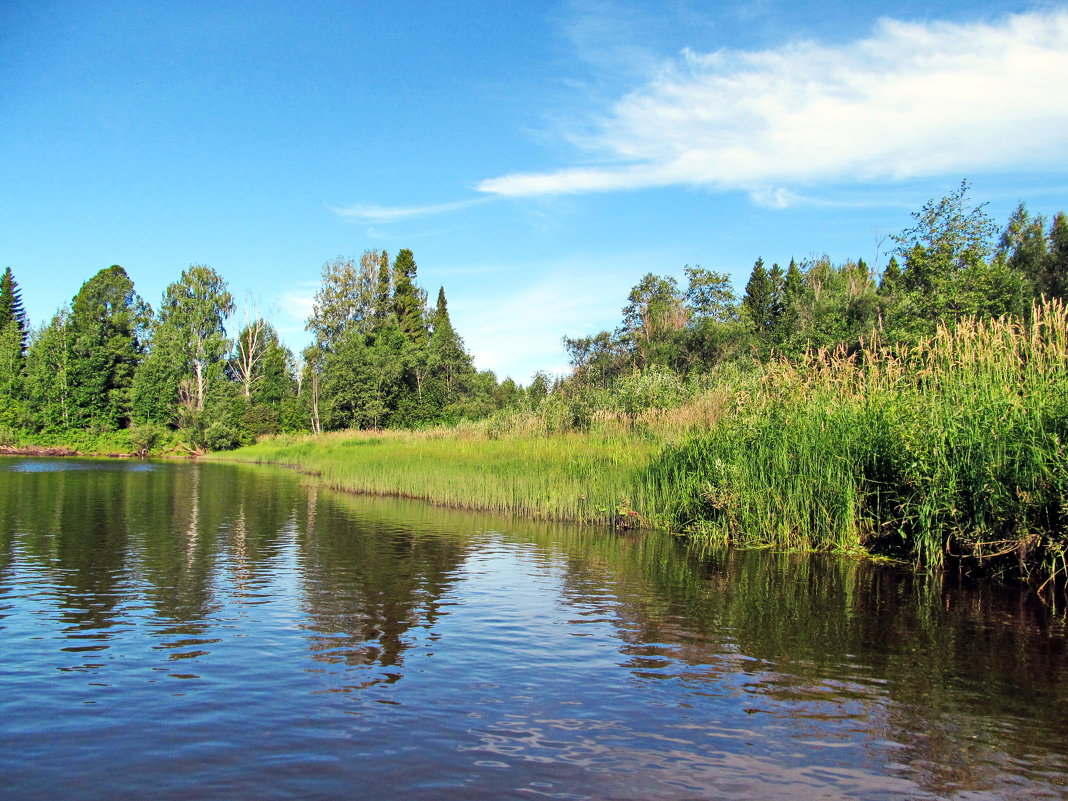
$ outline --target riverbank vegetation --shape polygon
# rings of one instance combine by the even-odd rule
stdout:
[[[223,279],[209,267],[191,266],[167,289],[156,313],[139,298],[121,266],[100,271],[48,325],[29,331],[10,269],[0,284],[0,421],[5,438],[124,437],[141,452],[239,449],[232,458],[295,465],[333,486],[546,518],[657,526],[754,546],[875,551],[937,569],[958,558],[995,570],[1018,569],[1042,578],[1066,575],[1068,396],[1064,298],[1068,295],[1068,217],[1033,218],[1022,204],[1000,232],[963,185],[954,193],[925,205],[901,234],[885,267],[819,258],[768,267],[758,258],[740,294],[725,274],[695,266],[684,268],[684,286],[673,276],[647,274],[631,289],[616,329],[563,340],[573,368],[566,378],[537,373],[526,387],[477,369],[450,320],[443,287],[432,305],[418,283],[412,251],[327,261],[308,325],[314,342],[295,358],[263,317],[247,312],[235,338],[225,332],[235,306]]]

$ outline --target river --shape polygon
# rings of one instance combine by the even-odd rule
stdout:
[[[601,799],[1059,799],[1068,795],[1068,652],[1064,614],[1021,589],[831,556],[722,550],[652,533],[614,533],[444,510],[413,502],[339,494],[283,470],[216,464],[6,458],[0,464],[0,798],[21,799]]]

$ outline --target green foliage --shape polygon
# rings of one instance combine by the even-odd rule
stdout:
[[[182,272],[180,280],[167,286],[162,300],[156,334],[159,346],[167,347],[169,357],[179,365],[180,375],[193,381],[193,401],[197,410],[203,410],[207,385],[222,372],[224,358],[229,347],[224,324],[233,309],[233,302],[225,281],[212,268],[201,265],[193,265]]]
[[[1024,564],[1049,574],[1064,568],[1068,509],[1068,369],[1068,316],[1062,303],[1034,308],[1029,325],[1011,321],[969,321],[904,350],[873,347],[853,355],[814,353],[803,364],[775,363],[759,384],[739,393],[732,417],[702,435],[665,450],[646,474],[644,488],[653,505],[647,512],[674,527],[710,534],[728,541],[784,547],[851,549],[863,547],[914,559],[917,563],[940,568],[949,558],[967,556],[996,568]]]
[[[370,331],[375,320],[376,292],[379,279],[378,270],[378,254],[374,251],[365,251],[359,263],[339,256],[323,265],[321,285],[314,298],[313,309],[306,326],[321,346],[329,351],[353,327],[366,334]]]
[[[10,267],[6,267],[3,274],[0,278],[0,329],[5,327],[12,322],[20,333],[21,349],[25,350],[27,332],[29,327],[29,323],[22,303],[20,290]]]
[[[158,449],[167,440],[167,433],[164,427],[151,423],[145,423],[130,428],[128,433],[131,451],[135,456],[146,457]]]
[[[683,268],[689,282],[685,295],[686,307],[691,319],[710,320],[722,323],[732,322],[738,318],[737,298],[730,284],[730,279],[727,274],[704,269],[699,266],[693,267]]]
[[[412,250],[402,249],[396,256],[393,266],[393,294],[392,303],[397,325],[412,345],[418,349],[426,345],[428,334],[424,310],[425,298],[415,281],[417,269]]]
[[[353,330],[340,340],[335,351],[327,356],[324,364],[321,399],[324,427],[328,430],[347,428],[377,428],[386,424],[396,407],[396,397],[401,390],[408,347],[404,334],[395,325],[382,328],[373,338]]]
[[[72,358],[68,333],[69,310],[61,309],[48,324],[35,332],[26,355],[24,394],[31,418],[31,428],[38,431],[52,431],[70,429],[71,411],[69,376]]]
[[[627,305],[622,309],[622,323],[619,333],[622,343],[633,355],[635,365],[640,369],[650,365],[663,365],[670,360],[671,335],[684,327],[687,317],[683,297],[674,278],[657,276],[649,272],[630,292]],[[713,289],[707,286],[710,303]],[[696,293],[704,300],[704,295],[699,288]]]
[[[183,365],[170,343],[167,330],[157,329],[153,341],[153,345],[147,356],[141,361],[135,374],[131,389],[131,418],[135,424],[175,425],[177,421],[177,409]]]
[[[100,271],[84,284],[72,300],[66,335],[69,342],[70,362],[67,380],[69,389],[69,426],[106,431],[125,427],[129,422],[135,370],[143,352],[142,341],[151,319],[151,310],[134,291],[134,285],[122,267],[115,265]]]
[[[756,341],[766,350],[774,343],[777,324],[782,312],[782,288],[781,281],[777,281],[775,271],[781,272],[776,264],[771,273],[764,266],[762,259],[758,259],[755,263],[745,288],[745,293],[741,304],[742,314],[755,336]]]

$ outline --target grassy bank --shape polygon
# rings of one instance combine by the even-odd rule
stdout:
[[[750,391],[739,395],[731,415],[720,425],[660,453],[643,474],[645,495],[655,500],[651,515],[676,529],[705,534],[724,541],[810,549],[869,549],[937,568],[959,557],[997,569],[1013,566],[1043,577],[1068,573],[1068,316],[1062,303],[1036,308],[1029,324],[1009,321],[968,322],[903,351],[874,346],[855,354],[813,353],[802,364],[774,364]]]
[[[317,436],[281,436],[221,456],[227,459],[288,465],[316,475],[329,487],[362,492],[402,495],[460,508],[477,508],[544,519],[605,522],[632,511],[630,494],[638,475],[656,450],[655,442],[646,437],[609,434],[565,433],[550,437],[524,435],[492,436],[484,425],[461,429],[441,429],[417,432],[342,432]]]
[[[145,426],[102,433],[76,430],[34,433],[18,431],[0,430],[0,452],[11,454],[44,455],[73,455],[118,457],[188,455],[188,449],[182,447],[179,435],[162,427]]]
[[[781,548],[874,552],[938,568],[959,557],[997,569],[1013,566],[1042,577],[1068,573],[1068,316],[1060,303],[1036,308],[1029,323],[1006,321],[967,322],[908,349],[873,345],[856,353],[810,353],[804,360],[769,364],[762,372],[739,373],[679,407],[628,414],[592,413],[581,431],[563,431],[535,413],[460,427],[420,432],[346,432],[313,437],[278,437],[224,457],[291,466],[318,475],[333,488],[421,498],[449,506],[478,508],[547,519],[655,525],[726,542]]]

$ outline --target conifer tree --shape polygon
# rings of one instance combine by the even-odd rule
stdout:
[[[1045,219],[1041,216],[1032,218],[1022,202],[1013,212],[999,242],[997,259],[1010,269],[1024,278],[1035,296],[1049,295],[1050,288],[1049,269],[1051,261],[1045,229]]]
[[[779,345],[796,347],[802,342],[802,324],[806,287],[804,277],[795,260],[791,259],[783,279],[780,308],[780,315],[776,325],[776,340]]]
[[[755,263],[745,289],[742,305],[743,314],[760,340],[768,341],[777,319],[779,308],[778,292],[772,277],[764,266],[762,258],[758,258]]]
[[[9,322],[14,322],[20,333],[21,351],[25,352],[26,340],[29,323],[23,307],[20,290],[10,267],[7,267],[0,279],[0,329],[4,328]]]
[[[414,347],[421,348],[427,343],[428,335],[423,310],[424,303],[419,289],[415,281],[417,268],[412,251],[408,249],[402,249],[396,256],[393,266],[393,310],[399,327]]]
[[[892,256],[889,262],[881,275],[878,287],[878,294],[883,297],[888,297],[892,296],[898,292],[900,288],[902,275],[900,267],[896,257]]]
[[[375,327],[381,327],[392,314],[392,274],[388,252],[383,250],[379,253],[376,291],[375,296]]]
[[[441,382],[443,389],[443,402],[447,404],[455,401],[459,393],[462,378],[473,372],[473,365],[461,339],[454,329],[449,316],[444,287],[440,287],[436,306],[432,320],[433,324],[428,346],[428,357],[427,366],[432,376]]]

